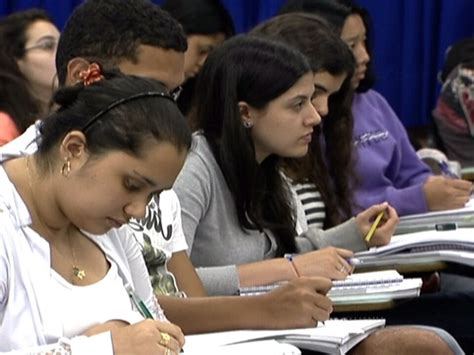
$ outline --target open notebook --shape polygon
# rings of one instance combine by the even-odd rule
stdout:
[[[436,211],[420,214],[410,215],[401,217],[395,232],[396,235],[430,230],[436,230],[437,226],[442,227],[447,224],[454,224],[458,227],[474,227],[474,197],[471,197],[470,201],[466,204],[464,208],[444,211]]]
[[[380,267],[394,265],[410,265],[423,264],[437,262],[449,262],[461,264],[474,267],[474,228],[456,228],[458,229],[447,231],[427,231],[403,234],[392,237],[391,241],[388,245],[372,248],[366,251],[356,253],[355,255],[361,268],[372,267]]]
[[[385,302],[396,299],[415,297],[419,295],[420,289],[422,284],[422,280],[418,278],[406,279],[395,270],[387,270],[372,272],[360,273],[349,275],[344,281],[333,281],[333,286],[327,295],[332,301],[334,305],[349,305],[367,303]],[[242,288],[238,289],[241,296],[247,296],[256,295],[273,290],[282,284],[266,285]]]
[[[293,345],[301,349],[305,349],[333,354],[344,354],[377,329],[383,328],[385,324],[385,320],[381,319],[373,319],[369,320],[330,320],[313,328],[308,328],[281,330],[247,330],[223,332],[186,336],[186,342],[184,348],[184,354],[215,354],[211,351],[217,351],[221,349],[220,354],[227,354],[225,347],[231,344],[247,344],[254,341],[272,340]],[[246,354],[259,354],[261,353],[249,347]],[[254,344],[258,346],[261,344]]]

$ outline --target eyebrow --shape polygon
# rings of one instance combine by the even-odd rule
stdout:
[[[315,89],[320,90],[326,92],[328,92],[328,89],[325,87],[319,84],[314,84]]]
[[[137,177],[145,182],[152,187],[157,187],[158,184],[152,180],[142,175],[135,170],[133,170],[133,172]]]

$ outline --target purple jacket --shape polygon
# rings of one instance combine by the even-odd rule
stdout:
[[[431,175],[431,170],[419,159],[410,143],[405,129],[385,99],[377,91],[370,90],[364,94],[355,94],[352,109],[354,120],[354,126],[353,137],[356,148],[356,171],[360,179],[360,184],[355,189],[355,201],[358,206],[354,206],[354,212],[358,213],[374,204],[386,201],[395,208],[400,216],[426,212],[428,208],[422,187],[427,178]]]

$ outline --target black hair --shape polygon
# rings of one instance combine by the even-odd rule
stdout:
[[[26,10],[15,12],[5,17],[0,20],[0,40],[5,44],[1,46],[1,50],[10,56],[16,59],[21,59],[25,53],[25,47],[27,40],[26,33],[30,25],[37,21],[41,20],[52,23],[54,22],[52,20],[44,10],[34,8]]]
[[[350,49],[339,37],[325,20],[315,15],[304,13],[289,13],[269,19],[250,31],[250,35],[262,36],[283,42],[301,51],[307,58],[314,73],[327,72],[334,76],[345,74],[346,78],[338,92],[330,96],[328,105],[329,111],[322,123],[314,128],[313,138],[310,144],[308,154],[301,159],[285,158],[285,170],[295,183],[311,182],[315,184],[323,199],[326,211],[326,219],[323,226],[327,228],[339,224],[352,215],[351,211],[352,193],[349,182],[354,173],[352,150],[352,140],[353,120],[351,110],[351,101],[352,97],[351,78],[355,68],[354,58]],[[325,149],[321,144],[320,135],[324,135]],[[326,152],[326,158],[322,157]]]
[[[168,12],[183,26],[184,30],[187,35],[197,34],[208,35],[223,33],[227,39],[235,34],[235,30],[232,18],[222,3],[218,0],[165,0],[160,7]]]
[[[60,37],[56,58],[56,67],[58,74],[59,85],[63,85],[66,79],[68,62],[75,57],[82,57],[106,65],[116,64],[121,60],[127,59],[135,62],[137,58],[139,45],[148,45],[181,52],[185,52],[187,48],[187,41],[182,29],[178,22],[156,5],[146,0],[87,0],[75,9],[68,20]]]
[[[248,129],[244,128],[238,104],[240,100],[257,109],[264,109],[268,104],[291,88],[302,76],[311,71],[309,64],[301,53],[281,43],[253,36],[238,36],[229,40],[210,54],[203,67],[196,83],[195,109],[192,121],[194,128],[202,130],[221,169],[234,200],[241,229],[270,229],[277,238],[279,246],[278,254],[295,251],[295,225],[287,186],[280,173],[280,157],[271,155],[258,164],[256,160],[254,144]]]
[[[227,39],[235,35],[235,27],[231,16],[220,0],[167,0],[160,6],[165,10],[171,14],[183,27],[186,35],[215,35],[219,33],[223,33]],[[182,113],[186,115],[192,110],[192,102],[196,77],[188,79],[182,86],[182,90],[178,99],[177,103]]]
[[[282,6],[279,11],[279,14],[293,13],[298,12],[310,13],[318,15],[324,18],[332,26],[338,31],[342,28],[347,17],[351,13],[349,8],[332,0],[287,0]]]
[[[20,70],[15,60],[4,52],[0,50],[0,111],[6,112],[13,120],[19,132],[23,133],[30,125],[34,123],[34,120],[39,118],[40,111],[40,106],[37,100],[31,95],[28,84],[28,81]]]
[[[457,41],[446,49],[445,60],[442,69],[440,73],[440,79],[441,83],[444,83],[452,70],[460,64],[472,69],[474,68],[474,37],[466,38]]]
[[[38,153],[44,167],[51,165],[53,150],[70,131],[79,130],[83,132],[86,137],[88,151],[93,155],[99,155],[111,150],[120,150],[139,157],[144,151],[147,140],[151,138],[162,141],[169,141],[180,150],[189,148],[191,143],[190,131],[184,118],[162,84],[152,79],[133,76],[125,76],[116,71],[104,72],[105,79],[86,87],[81,83],[74,86],[60,89],[54,96],[53,100],[60,108],[42,122]],[[90,122],[94,116],[95,120]]]
[[[373,27],[370,15],[366,9],[358,5],[352,0],[335,0],[350,9],[351,14],[360,16],[364,25],[366,32],[365,48],[371,60],[366,64],[366,70],[364,78],[359,82],[356,92],[362,93],[367,91],[372,88],[375,83],[374,60],[372,51],[373,35]]]
[[[344,24],[348,16],[353,15],[359,15],[362,19],[366,32],[366,39],[365,44],[366,50],[371,59],[367,64],[365,75],[364,79],[360,81],[356,91],[359,92],[366,92],[375,84],[375,75],[373,67],[372,46],[373,39],[371,19],[368,12],[363,8],[359,6],[352,0],[289,0],[280,8],[280,13],[303,12],[311,13],[321,17],[330,23],[338,35],[340,35]]]

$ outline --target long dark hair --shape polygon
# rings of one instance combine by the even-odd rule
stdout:
[[[32,24],[40,20],[53,23],[52,19],[49,16],[44,10],[32,8],[27,10],[15,12],[5,17],[0,20],[0,39],[7,45],[3,46],[1,50],[17,60],[22,58],[25,53],[25,47],[27,40],[26,32]]]
[[[352,193],[349,182],[354,170],[352,152],[352,139],[353,121],[351,111],[351,103],[352,91],[350,82],[354,69],[354,61],[352,53],[346,44],[336,35],[334,31],[326,21],[312,14],[296,13],[290,13],[275,17],[261,24],[251,31],[251,35],[264,36],[281,41],[298,49],[306,56],[314,72],[327,72],[334,76],[346,74],[346,78],[343,83],[340,90],[329,98],[329,112],[321,124],[314,129],[313,138],[310,144],[308,155],[299,159],[285,158],[285,169],[296,183],[311,182],[316,185],[325,203],[326,216],[324,227],[330,227],[340,223],[352,215],[351,210]]]
[[[279,241],[279,254],[295,251],[295,223],[291,208],[288,189],[280,173],[280,157],[271,154],[259,166],[255,157],[255,148],[249,130],[243,127],[238,103],[242,101],[255,108],[263,110],[270,102],[284,93],[290,88],[305,74],[311,71],[309,64],[301,53],[280,43],[251,36],[238,36],[226,42],[210,54],[198,78],[196,85],[195,105],[196,109],[191,119],[194,128],[202,130],[222,171],[235,202],[239,222],[242,229],[270,229]]]
[[[15,60],[4,52],[0,50],[0,111],[6,112],[13,120],[20,134],[24,132],[35,120],[39,118],[40,110],[39,102],[31,95],[28,84],[28,81],[20,70]],[[0,41],[0,46],[2,46],[2,41]]]
[[[156,140],[171,142],[178,150],[189,149],[191,142],[191,136],[190,131],[184,118],[162,84],[154,80],[133,76],[126,76],[114,70],[104,73],[105,79],[86,87],[81,83],[74,86],[61,89],[55,94],[53,100],[60,107],[55,113],[44,119],[40,129],[41,133],[37,155],[41,167],[47,168],[53,165],[54,155],[54,149],[68,132],[75,130],[80,130],[85,134],[87,141],[87,150],[94,155],[99,155],[112,150],[119,150],[124,151],[134,156],[140,156],[146,148],[145,144],[151,138]]]

